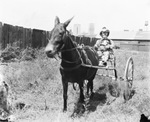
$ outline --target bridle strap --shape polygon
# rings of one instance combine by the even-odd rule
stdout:
[[[79,61],[80,60],[82,60],[81,56],[82,58],[82,51],[80,55],[80,52],[79,54],[78,47],[74,47],[76,48],[66,49],[68,50],[63,50],[60,52],[72,51],[76,49],[78,53],[79,57],[76,61],[70,61],[63,59],[58,53],[58,57],[67,63],[75,63]],[[80,47],[79,49],[81,49]]]
[[[76,47],[69,49],[63,50],[63,46],[64,47],[63,45],[60,51],[60,52],[64,52],[76,50],[79,56],[79,58],[75,61],[71,62],[73,61],[69,61],[64,59],[59,55],[58,56],[60,59],[67,63],[75,63],[79,61],[81,61],[81,63],[77,65],[76,66],[71,68],[63,67],[60,65],[60,68],[64,70],[69,71],[79,68],[81,65],[82,67],[83,62],[82,57],[81,57],[83,52],[81,52],[81,55],[78,49],[84,49],[80,47]],[[73,41],[71,37],[69,36],[72,41]]]
[[[80,59],[81,61],[82,62],[74,67],[69,68],[65,67],[62,67],[60,64],[60,69],[67,71],[71,71],[76,69],[80,67],[81,65],[82,67],[83,61],[81,57],[81,55],[77,49],[79,56],[78,60],[77,60],[73,62],[66,60],[60,57],[58,57],[67,63],[75,63],[79,61]]]
[[[64,50],[60,50],[60,52],[72,51],[75,49],[77,49],[77,47],[73,48]]]
[[[79,56],[79,58],[75,61],[71,62],[73,61],[69,61],[64,59],[58,54],[58,57],[64,61],[64,62],[69,63],[75,63],[79,61],[80,59],[81,61],[82,62],[83,62],[81,57],[82,53],[80,55],[80,51],[79,53],[78,49],[82,49],[83,48],[76,47],[69,49],[65,49],[64,51],[63,47],[64,49],[64,45],[63,45],[59,52],[64,52],[76,50]],[[71,37],[70,37],[68,33],[69,33],[68,30],[63,36],[64,39],[66,35],[67,32],[68,35],[71,40],[72,41],[73,41]]]
[[[60,69],[67,71],[71,71],[76,69],[80,67],[81,65],[82,64],[78,65],[74,67],[71,68],[63,67],[60,65]]]

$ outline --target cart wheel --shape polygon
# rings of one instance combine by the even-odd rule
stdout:
[[[117,76],[116,63],[116,57],[114,57],[113,62],[114,67],[113,65],[114,69],[115,80],[117,80],[118,76]]]
[[[124,78],[124,80],[125,78],[128,83],[129,81],[129,87],[132,88],[133,82],[134,66],[134,65],[132,57],[130,57],[127,61],[125,69]]]
[[[114,57],[113,62],[114,60],[114,65],[113,63],[115,69],[116,67],[116,57]]]

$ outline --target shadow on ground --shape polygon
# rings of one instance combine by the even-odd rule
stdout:
[[[75,103],[75,106],[72,114],[71,117],[79,117],[84,116],[82,115],[86,112],[88,113],[96,111],[97,107],[98,106],[102,106],[106,103],[107,97],[106,98],[106,93],[103,92],[105,88],[105,86],[101,87],[94,93],[94,94],[87,98],[85,98],[85,103],[81,103],[79,102]]]
[[[72,114],[71,117],[79,117],[83,116],[83,115],[85,112],[88,113],[96,111],[98,105],[99,106],[103,106],[105,104],[109,105],[116,100],[117,97],[120,97],[118,96],[114,96],[114,100],[113,98],[110,102],[107,98],[109,96],[106,96],[107,91],[106,90],[106,85],[103,86],[98,88],[94,94],[89,97],[86,97],[85,99],[85,103],[81,103],[79,102],[75,103],[75,106]],[[126,102],[131,99],[132,99],[133,95],[134,97],[135,91],[136,90],[132,89],[130,95],[129,95],[127,100],[123,101]]]

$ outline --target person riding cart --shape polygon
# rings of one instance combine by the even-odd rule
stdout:
[[[99,58],[99,66],[107,66],[107,61],[109,60],[111,52],[112,53],[113,53],[114,43],[111,39],[108,38],[108,37],[110,33],[110,31],[105,27],[104,26],[100,32],[100,36],[103,37],[99,40],[97,40],[96,45],[95,43],[94,47],[98,54]]]

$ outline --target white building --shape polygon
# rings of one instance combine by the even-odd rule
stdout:
[[[89,33],[90,35],[94,35],[95,28],[94,23],[90,23],[89,26]]]
[[[95,27],[94,23],[90,23],[89,26],[89,31],[88,29],[89,33],[88,35],[90,36],[88,37],[95,37],[96,36],[95,31]]]
[[[74,24],[73,31],[73,35],[75,35],[76,36],[81,34],[81,25],[79,24]]]

